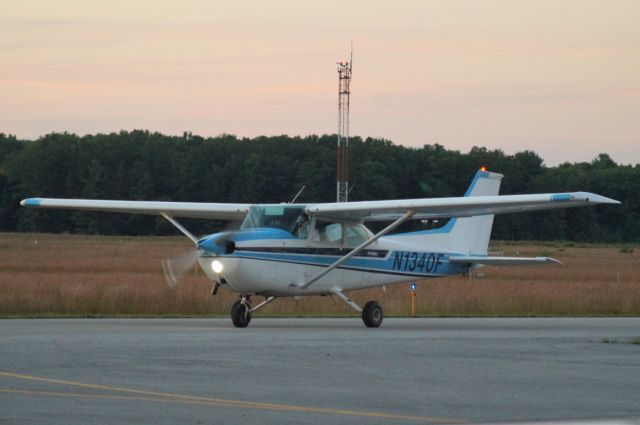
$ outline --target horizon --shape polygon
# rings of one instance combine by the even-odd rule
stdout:
[[[350,134],[390,140],[395,144],[410,147],[436,143],[466,153],[474,146],[499,149],[510,155],[525,150],[536,152],[548,166],[568,162],[588,162],[605,152],[618,164],[640,164],[640,1],[622,0],[614,3],[598,0],[515,2],[500,0],[418,1],[347,3],[334,1],[302,6],[290,0],[247,5],[226,1],[187,0],[179,4],[144,0],[131,4],[125,0],[83,2],[32,0],[6,3],[0,21],[0,131],[30,141],[48,133],[66,131],[80,135],[117,132],[122,129],[149,128],[166,135],[180,135],[186,130],[207,138],[226,133],[248,138],[277,135],[335,134],[337,130],[337,75],[335,63],[348,57],[351,40],[355,45],[350,116]]]

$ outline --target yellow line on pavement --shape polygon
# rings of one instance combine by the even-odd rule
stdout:
[[[296,412],[336,415],[355,416],[384,419],[456,424],[465,423],[462,420],[421,416],[402,415],[380,412],[373,412],[339,409],[292,405],[275,403],[266,403],[186,395],[172,393],[149,391],[130,388],[118,387],[64,380],[0,371],[0,377],[11,378],[98,390],[132,394],[136,396],[125,396],[98,394],[91,394],[49,391],[0,388],[0,393],[10,393],[28,395],[89,398],[123,400],[132,400],[171,403],[210,405],[239,408]]]

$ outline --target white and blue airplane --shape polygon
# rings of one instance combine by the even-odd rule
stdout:
[[[238,293],[240,297],[231,308],[232,323],[237,327],[246,327],[255,311],[277,298],[319,295],[335,295],[361,314],[366,327],[379,327],[383,320],[383,310],[375,300],[361,307],[348,297],[349,291],[422,279],[467,273],[484,265],[501,266],[558,263],[554,259],[546,257],[525,258],[488,256],[488,247],[494,214],[562,208],[599,204],[620,204],[616,200],[585,192],[498,196],[502,175],[488,171],[483,167],[477,172],[464,197],[307,204],[243,204],[32,198],[21,201],[21,206],[39,208],[57,208],[96,211],[161,215],[195,243],[199,266],[213,282],[212,295],[222,287]],[[239,230],[219,232],[198,239],[175,219],[181,217],[243,221]],[[408,219],[440,220],[449,218],[448,222],[441,228],[404,233],[388,234]],[[386,221],[392,223],[375,234],[365,226],[367,221]],[[264,297],[255,307],[250,304],[250,297]],[[169,266],[165,272],[175,281],[173,269]]]

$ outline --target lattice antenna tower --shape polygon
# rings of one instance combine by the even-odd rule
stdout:
[[[350,91],[350,85],[352,74],[352,67],[353,49],[351,46],[351,53],[349,62],[337,62],[337,68],[339,79],[338,125],[337,158],[337,171],[336,175],[337,187],[337,202],[347,202],[348,198],[349,162],[348,144],[349,140],[349,113]]]

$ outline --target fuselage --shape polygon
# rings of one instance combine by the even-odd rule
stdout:
[[[236,292],[243,294],[258,294],[278,296],[317,295],[330,293],[337,290],[347,291],[467,272],[467,268],[462,265],[449,263],[448,258],[459,253],[418,243],[411,234],[386,236],[377,240],[306,289],[299,288],[316,275],[348,253],[373,235],[361,222],[317,221],[303,215],[304,206],[263,206],[263,211],[249,213],[240,230],[209,235],[199,241],[199,264],[211,279]],[[272,220],[278,212],[280,218],[290,215],[287,220]],[[273,216],[265,215],[264,210],[272,207]],[[266,224],[275,225],[279,227],[261,227]]]

